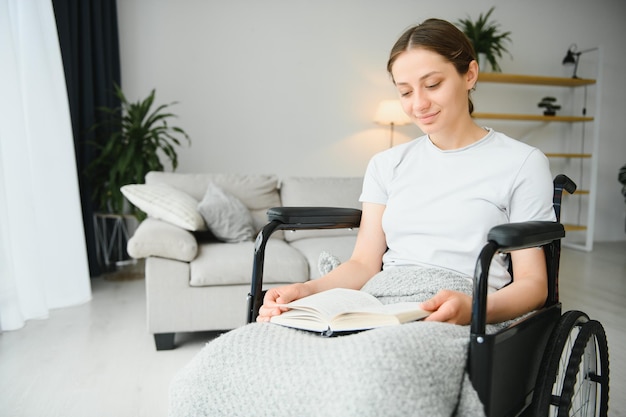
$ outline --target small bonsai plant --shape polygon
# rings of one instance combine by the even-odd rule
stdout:
[[[490,65],[493,71],[501,72],[501,68],[498,63],[498,59],[502,58],[502,54],[506,52],[510,54],[504,42],[510,42],[511,31],[501,32],[498,24],[488,20],[496,7],[491,7],[487,13],[483,14],[481,13],[475,22],[469,16],[465,19],[460,19],[457,24],[471,42],[477,55],[484,54],[485,58]]]
[[[543,108],[545,108],[544,113],[544,115],[548,116],[552,116],[556,115],[556,110],[560,110],[561,106],[555,103],[557,102],[556,98],[548,96],[542,98],[540,102],[538,103],[538,107]]]
[[[178,159],[175,147],[181,145],[181,138],[190,143],[189,136],[182,128],[168,125],[168,120],[177,116],[164,110],[176,103],[164,104],[152,109],[155,97],[154,88],[147,98],[134,102],[128,101],[119,86],[115,84],[115,94],[121,103],[120,107],[113,108],[103,107],[98,109],[106,114],[104,121],[93,126],[97,138],[92,144],[99,150],[98,156],[87,166],[85,173],[92,187],[92,197],[98,211],[119,214],[124,212],[124,197],[119,189],[123,186],[132,183],[143,183],[145,175],[150,171],[162,171],[164,167],[161,161],[161,155],[171,162],[172,170],[177,169]],[[141,214],[132,204],[130,208],[131,213],[141,218]]]

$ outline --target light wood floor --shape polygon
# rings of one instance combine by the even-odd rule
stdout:
[[[178,349],[170,351],[155,352],[152,339],[145,331],[145,298],[142,279],[111,279],[92,280],[93,301],[85,305],[53,311],[49,320],[30,321],[24,329],[0,334],[0,416],[7,417],[126,417],[162,417],[167,415],[167,394],[169,381],[213,335],[209,333],[188,334],[177,336]],[[562,257],[561,278],[561,297],[565,310],[578,309],[601,321],[607,333],[610,352],[611,382],[610,417],[626,417],[626,242],[596,245],[592,254],[565,249]]]

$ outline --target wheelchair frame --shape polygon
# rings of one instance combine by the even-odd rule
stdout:
[[[559,175],[554,180],[554,205],[557,222],[538,221],[504,224],[492,228],[477,261],[474,277],[473,299],[468,358],[468,373],[488,416],[574,416],[607,416],[608,407],[609,369],[606,336],[601,324],[580,311],[569,311],[563,314],[558,292],[558,280],[561,240],[565,235],[564,226],[559,223],[562,191],[575,192],[576,186],[567,176]],[[486,307],[489,267],[494,254],[540,246],[544,249],[548,275],[548,295],[545,307],[526,316],[505,329],[493,334],[486,334]],[[329,207],[275,207],[267,211],[269,222],[258,234],[255,245],[251,290],[248,296],[247,322],[253,322],[263,301],[263,269],[266,244],[276,230],[359,228],[361,211],[357,209]]]

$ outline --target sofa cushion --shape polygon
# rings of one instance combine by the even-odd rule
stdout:
[[[206,230],[206,226],[202,217],[197,210],[198,200],[186,193],[180,190],[165,184],[130,184],[121,187],[121,192],[130,202],[149,216],[166,221],[190,231],[202,230]]]
[[[202,200],[198,205],[198,209],[209,229],[217,239],[230,243],[236,243],[254,239],[255,231],[251,215],[247,207],[236,197],[210,182]]]
[[[338,258],[341,263],[347,261],[352,254],[356,240],[356,235],[350,236],[340,236],[312,237],[291,242],[291,246],[299,251],[307,260],[309,268],[310,279],[320,278],[319,266],[320,254],[326,252]]]
[[[360,197],[363,179],[359,177],[291,177],[283,180],[281,187],[281,197],[283,206],[309,206],[361,208]],[[325,230],[301,230],[285,233],[285,240],[290,241],[312,237],[347,236],[356,236],[356,230],[344,229]]]
[[[245,242],[233,244],[208,242],[200,245],[198,256],[190,263],[191,271],[190,286],[230,285],[241,284],[250,285],[253,265],[254,242]],[[264,274],[264,284],[302,282],[308,280],[308,267],[306,259],[298,251],[282,240],[270,239],[267,244],[266,251]]]
[[[194,174],[182,173],[162,172],[152,171],[145,176],[146,184],[165,184],[176,188],[190,195],[199,201],[203,198],[210,181],[243,202],[250,211],[254,222],[255,230],[259,230],[267,221],[266,210],[272,207],[280,206],[281,202],[278,187],[278,176],[272,175],[235,174],[211,173]]]
[[[196,239],[190,232],[167,222],[152,218],[146,218],[138,227],[132,237],[128,240],[127,247],[128,254],[134,258],[146,258],[150,256],[154,256],[188,262],[196,257],[198,250]]]

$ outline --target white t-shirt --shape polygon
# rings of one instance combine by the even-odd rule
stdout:
[[[486,241],[488,231],[494,226],[505,223],[538,220],[555,221],[552,199],[553,193],[552,177],[547,158],[540,150],[489,129],[487,135],[479,141],[464,148],[446,151],[437,148],[426,135],[375,155],[368,164],[360,201],[386,205],[382,221],[388,248],[383,258],[384,268],[408,265],[435,266],[454,270],[472,277],[479,254]],[[499,289],[511,281],[504,257],[496,256],[490,270],[489,285],[492,289]]]

